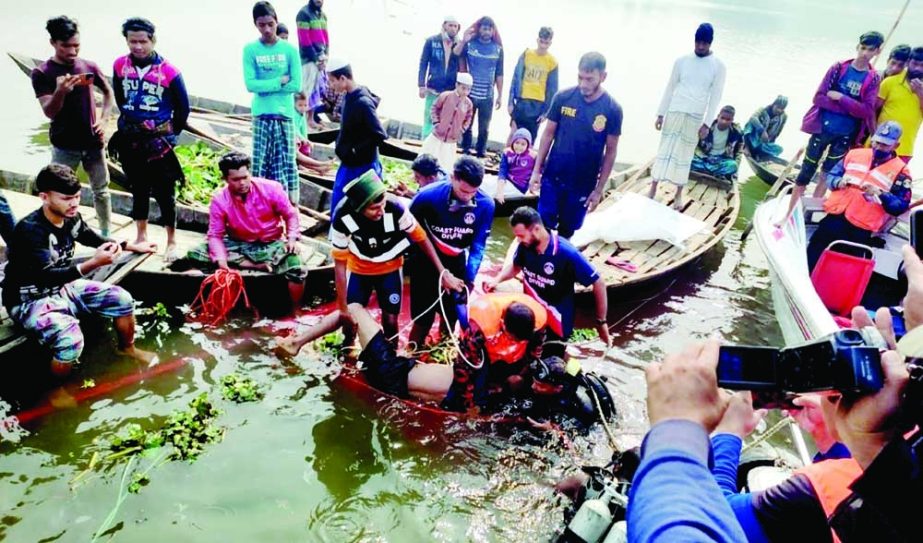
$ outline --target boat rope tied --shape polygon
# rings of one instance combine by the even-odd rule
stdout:
[[[245,289],[243,278],[239,271],[228,269],[218,269],[217,271],[203,280],[199,292],[193,302],[190,309],[192,316],[192,320],[211,326],[215,326],[224,320],[237,304],[242,296],[246,308],[251,308]]]
[[[610,445],[614,452],[620,451],[618,444],[610,426],[609,422],[602,409],[601,403],[593,387],[588,385],[587,389],[591,395],[602,425],[609,440]]]

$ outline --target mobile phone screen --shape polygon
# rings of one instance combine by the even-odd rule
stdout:
[[[911,244],[913,246],[918,257],[923,258],[923,216],[921,216],[923,209],[917,209],[913,210],[910,216]]]
[[[719,351],[719,359],[717,371],[717,378],[719,387],[735,390],[770,390],[779,388],[777,372],[777,361],[778,349],[770,347],[722,346]]]

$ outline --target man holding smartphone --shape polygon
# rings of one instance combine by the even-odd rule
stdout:
[[[80,36],[77,22],[66,16],[59,16],[48,20],[46,26],[54,52],[52,57],[33,70],[31,75],[33,88],[45,115],[51,120],[49,132],[52,145],[52,162],[66,165],[74,169],[82,164],[89,177],[94,197],[94,204],[102,236],[108,236],[110,227],[111,205],[108,189],[109,178],[103,148],[106,127],[115,103],[112,88],[95,63],[79,58]],[[97,116],[92,86],[99,89],[103,96],[101,115]]]

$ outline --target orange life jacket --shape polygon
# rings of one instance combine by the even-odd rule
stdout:
[[[843,177],[846,187],[833,191],[824,203],[824,210],[830,214],[844,214],[846,219],[855,226],[875,233],[883,227],[890,217],[879,202],[865,200],[864,191],[858,187],[863,183],[869,183],[888,193],[898,176],[906,168],[906,164],[898,156],[872,169],[873,150],[869,148],[860,148],[848,152],[844,159],[845,172]]]
[[[853,458],[827,460],[812,464],[799,469],[794,473],[805,475],[810,481],[825,514],[828,519],[843,500],[844,500],[852,493],[848,486],[862,474],[862,469]],[[831,529],[833,541],[837,543],[840,541],[835,532]]]
[[[535,331],[539,330],[545,326],[547,319],[547,312],[539,303],[529,296],[521,293],[490,293],[473,300],[469,307],[469,319],[477,324],[482,331],[486,339],[486,346],[488,357],[491,363],[504,362],[510,364],[517,362],[526,354],[528,342],[517,340],[503,331],[502,326],[504,311],[513,303],[521,303],[529,307],[535,315]]]

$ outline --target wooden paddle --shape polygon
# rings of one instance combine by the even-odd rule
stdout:
[[[793,158],[788,162],[776,181],[770,189],[764,196],[760,203],[764,202],[775,196],[781,189],[784,186],[788,176],[791,171],[800,158],[804,151],[804,146],[798,150]],[[750,222],[745,229],[741,236],[741,241],[745,241],[752,230],[754,225],[752,218]]]

